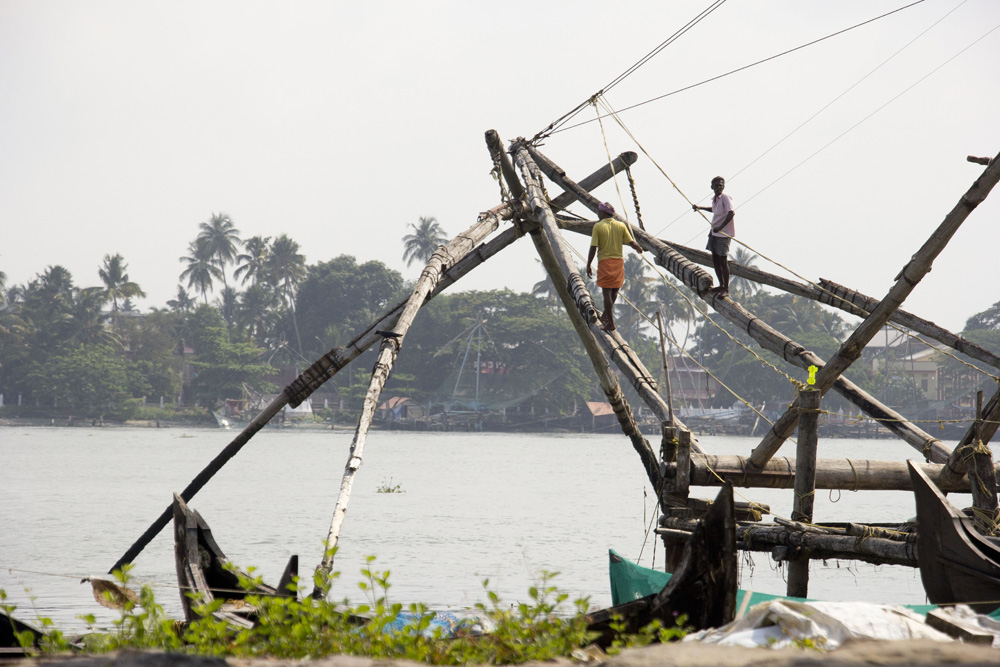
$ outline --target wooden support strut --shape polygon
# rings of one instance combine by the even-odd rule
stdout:
[[[689,484],[693,486],[719,486],[724,480],[738,487],[755,488],[793,488],[797,460],[789,457],[774,457],[760,470],[749,465],[746,457],[731,455],[699,455],[692,460]],[[882,461],[862,459],[824,459],[817,459],[815,488],[820,489],[913,491],[906,464],[902,461]],[[944,493],[970,493],[970,483],[965,476],[952,481],[945,477],[945,464],[915,463]],[[1000,479],[1000,462],[993,465],[994,479]],[[676,469],[673,465],[667,464],[666,476],[674,475]]]
[[[389,330],[394,326],[406,302],[402,301],[386,312],[377,320],[342,347],[335,347],[319,359],[290,384],[241,431],[182,492],[181,497],[187,502],[262,428],[287,405],[297,406],[339,371],[381,339],[375,330]],[[446,270],[441,280],[427,299],[429,300],[521,237],[524,233],[517,226],[507,229],[488,242],[478,246],[464,257]],[[168,506],[163,512],[110,569],[109,574],[133,561],[152,540],[171,521],[172,507]],[[615,172],[636,161],[637,155],[633,152],[624,152],[610,165],[604,165],[580,182],[584,188],[593,189],[610,179]],[[505,220],[520,214],[521,202],[513,201],[490,210]],[[552,204],[563,209],[576,199],[571,193],[563,193]]]
[[[540,226],[540,233],[532,236],[541,259],[555,286],[590,358],[603,390],[624,432],[629,438],[640,457],[648,478],[656,490],[663,486],[661,469],[655,453],[641,433],[618,383],[598,345],[594,330],[598,319],[596,307],[559,232],[555,218],[543,195],[536,175],[537,167],[526,150],[521,138],[512,145],[512,154],[521,176],[532,215]]]
[[[896,276],[895,283],[879,304],[841,346],[838,351],[816,375],[816,388],[823,394],[830,389],[837,378],[859,357],[865,345],[872,339],[929,271],[934,260],[968,216],[987,196],[1000,179],[1000,161],[994,160],[911,259]],[[763,466],[790,435],[796,424],[798,406],[796,401],[775,423],[752,453],[750,459],[751,463],[758,468]]]
[[[942,462],[948,459],[950,451],[940,440],[919,428],[897,412],[886,406],[842,375],[835,380],[833,388],[863,412],[875,419],[932,461]],[[807,368],[812,365],[822,368],[826,363],[819,356],[775,330],[761,319],[751,314],[733,300],[715,294],[706,299],[714,309],[743,330],[764,348],[778,355],[786,361],[802,368]],[[655,253],[662,249],[665,244],[657,238],[639,233],[637,239],[639,244]],[[559,221],[562,227],[571,231],[589,235],[594,223]]]
[[[480,215],[472,226],[435,251],[422,272],[392,331],[394,336],[384,336],[364,400],[342,480],[340,491],[329,529],[324,556],[318,568],[314,597],[325,595],[328,576],[332,569],[334,553],[346,513],[355,475],[361,465],[366,438],[382,390],[397,357],[407,332],[419,310],[443,276],[445,268],[469,252],[481,241],[499,227],[500,218],[492,211]]]
[[[799,396],[801,407],[799,414],[797,449],[797,460],[799,464],[794,477],[794,496],[793,509],[791,517],[793,521],[809,524],[813,523],[813,510],[816,486],[816,459],[818,440],[817,434],[820,399],[818,390],[809,388],[800,391]],[[789,562],[787,590],[787,596],[804,598],[808,596],[809,562],[807,558],[797,557]]]
[[[863,317],[878,306],[878,300],[824,278],[819,278],[819,287],[792,280],[766,272],[754,267],[745,266],[730,259],[729,266],[732,274],[756,283],[773,287],[792,294],[820,302],[856,316]],[[932,322],[901,309],[892,314],[890,321],[944,344],[972,358],[1000,369],[1000,356],[966,339],[943,328]],[[704,266],[713,266],[710,253],[678,244],[664,239],[659,240],[688,260]]]

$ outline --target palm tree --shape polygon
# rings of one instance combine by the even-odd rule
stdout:
[[[752,296],[761,289],[760,284],[739,276],[734,275],[730,281],[730,285],[734,295],[744,298]],[[758,256],[754,253],[739,245],[733,254],[732,259],[734,262],[748,268],[754,267]]]
[[[403,237],[404,248],[403,259],[407,261],[407,267],[415,260],[426,262],[431,258],[437,247],[444,244],[447,240],[447,235],[434,217],[426,217],[420,216],[417,224],[407,223],[414,230],[412,234],[408,234]]]
[[[299,253],[299,244],[283,233],[276,238],[271,247],[271,252],[267,259],[266,266],[269,279],[279,288],[279,292],[290,310],[300,355],[302,354],[302,345],[297,323],[295,308],[295,295],[297,287],[305,275],[305,257]]]
[[[194,301],[187,292],[182,285],[177,285],[177,296],[173,299],[167,301],[166,304],[172,311],[179,312],[188,312],[194,305]]]
[[[77,290],[75,298],[68,314],[66,325],[67,332],[72,343],[107,343],[118,347],[122,347],[122,338],[113,331],[105,327],[106,316],[101,312],[106,299],[104,290],[98,287],[90,287]]]
[[[263,279],[266,274],[266,265],[267,257],[270,252],[270,237],[254,236],[244,242],[244,253],[238,255],[236,261],[238,265],[233,276],[239,279],[242,274],[241,284],[246,284],[249,280],[252,285]]]
[[[212,214],[209,221],[200,223],[199,227],[201,231],[197,237],[197,241],[203,241],[206,246],[206,251],[211,260],[220,270],[224,286],[228,286],[225,274],[226,267],[236,259],[238,246],[242,245],[238,231],[228,214],[222,212]]]
[[[213,279],[224,278],[221,271],[214,263],[211,249],[200,235],[195,241],[189,244],[187,256],[178,259],[182,262],[187,262],[187,266],[180,276],[181,280],[187,279],[187,286],[196,288],[203,296],[205,302],[207,305],[207,292],[213,289]]]
[[[646,265],[638,254],[629,254],[625,260],[625,273],[627,279],[620,292],[619,302],[624,308],[622,320],[624,331],[623,336],[627,339],[636,338],[640,334],[644,320],[643,315],[654,309],[651,305],[653,293],[652,279],[645,275]]]
[[[247,339],[261,346],[266,346],[268,335],[274,330],[277,318],[275,308],[277,304],[275,294],[262,284],[256,284],[248,287],[240,296],[236,316],[236,325],[247,334]]]
[[[112,301],[112,318],[120,336],[122,335],[120,319],[118,315],[119,309],[119,298],[127,301],[132,297],[142,297],[146,296],[137,283],[131,282],[127,273],[127,265],[121,255],[116,253],[115,255],[105,255],[103,265],[99,270],[99,275],[105,286],[104,294],[105,300]]]

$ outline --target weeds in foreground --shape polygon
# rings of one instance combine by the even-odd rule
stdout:
[[[588,597],[575,600],[573,614],[562,611],[569,597],[551,583],[556,573],[542,572],[540,584],[529,589],[529,601],[508,607],[489,587],[489,580],[482,582],[488,602],[476,604],[468,618],[433,613],[421,604],[404,605],[389,601],[389,571],[374,570],[374,557],[369,557],[358,586],[367,601],[353,607],[345,600],[338,603],[305,595],[285,598],[252,595],[260,579],[240,574],[241,584],[248,593],[245,603],[252,609],[253,627],[238,627],[223,619],[221,599],[195,607],[200,619],[186,625],[168,618],[147,585],[142,587],[137,601],[125,600],[111,632],[97,632],[93,615],[83,617],[92,631],[77,645],[90,654],[127,648],[160,650],[218,657],[260,657],[304,660],[342,653],[384,659],[405,659],[438,665],[457,665],[470,663],[513,664],[564,657],[591,643],[596,635],[587,630]],[[635,635],[618,634],[610,651],[680,638],[686,632],[654,623]],[[64,652],[70,648],[70,642],[57,632],[48,629],[45,639],[30,654]],[[122,586],[129,584],[128,568],[114,575]],[[324,579],[321,590],[330,591],[337,572]],[[29,650],[32,638],[24,637],[21,645]],[[10,615],[16,607],[4,604],[0,607]],[[0,590],[0,603],[7,596]]]

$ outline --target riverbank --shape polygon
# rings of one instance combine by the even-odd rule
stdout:
[[[723,647],[695,642],[684,642],[626,650],[618,655],[587,662],[565,659],[546,662],[527,663],[524,667],[567,667],[584,664],[612,667],[806,667],[810,666],[855,667],[878,665],[889,667],[942,667],[947,665],[990,666],[1000,665],[1000,649],[954,642],[916,641],[857,641],[830,652],[791,648],[780,649]],[[302,667],[417,667],[423,663],[400,660],[371,659],[353,656],[337,656],[307,661],[268,659],[223,659],[154,652],[122,652],[97,656],[59,656],[9,661],[10,665],[18,667],[39,667],[45,665],[68,667]]]

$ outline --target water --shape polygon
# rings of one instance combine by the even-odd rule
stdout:
[[[417,433],[371,432],[352,493],[334,568],[342,573],[333,596],[359,602],[365,599],[357,586],[366,556],[375,555],[375,569],[390,570],[391,601],[425,603],[435,608],[462,608],[486,600],[483,581],[506,602],[524,601],[544,571],[560,572],[553,582],[572,599],[586,595],[599,608],[610,604],[606,551],[610,548],[647,566],[663,564],[663,551],[648,534],[655,512],[652,490],[629,440],[622,435]],[[97,605],[83,577],[103,574],[170,504],[172,493],[181,491],[234,436],[235,432],[205,429],[99,428],[0,428],[0,585],[25,621],[46,616],[67,633],[86,628],[79,615],[93,613],[105,627],[117,614]],[[188,503],[207,520],[226,555],[243,568],[254,566],[267,582],[275,584],[291,554],[300,554],[300,572],[307,575],[320,562],[352,437],[352,432],[265,430],[258,434]],[[830,561],[812,563],[810,597],[915,604],[926,602],[918,571],[909,568]],[[815,521],[902,521],[916,514],[911,494],[898,492],[819,492],[816,499]],[[135,560],[134,580],[153,586],[158,601],[171,616],[181,617],[173,558],[172,532],[168,526]],[[919,455],[896,440],[823,440],[819,456],[905,460]],[[766,553],[741,559],[741,587],[783,595],[786,582]],[[761,501],[782,517],[791,514],[791,490],[737,489],[737,499]],[[758,440],[726,436],[701,436],[701,447],[713,454],[748,454]],[[692,496],[714,498],[717,488],[692,488]],[[379,487],[399,485],[403,493],[378,493]]]

